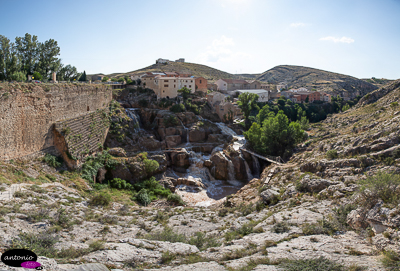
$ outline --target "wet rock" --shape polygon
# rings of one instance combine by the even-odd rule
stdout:
[[[206,136],[206,132],[204,128],[198,127],[194,127],[194,129],[190,129],[189,134],[189,141],[192,142],[196,142],[205,141],[207,137]]]
[[[220,152],[215,152],[210,159],[213,162],[214,166],[212,171],[211,169],[211,172],[216,179],[225,180],[229,179],[228,178],[228,162],[226,157]]]
[[[168,153],[168,165],[185,168],[189,167],[190,165],[189,157],[190,157],[188,152],[184,149],[180,150],[175,150]]]
[[[245,164],[245,160],[239,156],[237,156],[232,159],[233,167],[234,165],[235,176],[237,180],[248,180],[248,177]]]
[[[212,161],[208,159],[209,160],[205,160],[204,162],[204,166],[208,168],[210,168],[214,165]]]
[[[180,144],[181,144],[181,136],[177,135],[173,135],[169,136],[166,136],[165,139],[166,144],[168,148],[174,148]]]

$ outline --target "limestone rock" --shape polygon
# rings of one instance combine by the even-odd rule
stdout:
[[[214,166],[211,172],[216,179],[227,180],[228,178],[228,162],[226,157],[220,152],[215,152],[210,159],[213,162]]]
[[[278,189],[268,189],[264,191],[260,194],[260,196],[264,202],[264,203],[269,204],[273,203],[277,201],[278,201],[278,196],[280,195],[279,191],[276,190]]]
[[[120,147],[115,147],[117,148],[112,148],[108,150],[108,153],[111,155],[118,157],[126,157],[127,155],[126,156],[126,151],[124,149]]]
[[[334,184],[333,182],[325,179],[311,179],[309,175],[306,175],[300,182],[304,190],[312,193],[319,192],[329,186]]]
[[[166,136],[165,139],[166,144],[168,148],[174,148],[180,144],[181,144],[181,136],[177,135],[173,135],[169,136]]]

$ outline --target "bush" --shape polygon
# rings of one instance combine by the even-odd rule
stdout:
[[[109,194],[103,193],[98,193],[90,199],[89,204],[95,206],[108,206],[111,201],[111,196]]]
[[[391,271],[400,270],[400,255],[393,251],[386,251],[383,253],[384,257],[382,258],[382,262],[386,269],[386,270]]]
[[[284,233],[289,231],[290,229],[289,225],[285,222],[282,221],[277,223],[272,227],[272,231],[276,233]]]
[[[163,122],[166,127],[173,127],[179,125],[180,122],[179,122],[178,118],[173,115],[171,115],[167,116],[167,117],[163,119]]]
[[[307,223],[302,225],[302,230],[304,235],[308,235],[327,234],[332,235],[337,229],[332,223],[328,221],[323,219],[324,220],[319,220],[317,223],[313,224],[311,224]]]
[[[28,233],[20,233],[19,236],[12,239],[11,244],[7,249],[9,250],[14,249],[26,249],[30,250],[34,252],[39,256],[43,256],[47,257],[52,258],[56,257],[58,251],[53,247],[58,241],[58,237],[52,235],[47,232],[43,232],[38,234]]]
[[[185,205],[185,203],[182,199],[180,195],[176,194],[170,194],[167,198],[168,201],[171,202],[175,203],[179,205]]]
[[[185,106],[182,104],[176,104],[174,105],[170,108],[170,112],[171,111],[175,113],[185,112]]]
[[[328,151],[327,151],[326,155],[328,159],[336,159],[338,157],[337,150],[333,149],[332,149]]]
[[[109,182],[110,186],[110,187],[118,189],[125,189],[132,190],[133,188],[133,186],[129,183],[126,182],[126,181],[119,178],[114,178]]]
[[[162,230],[164,231],[160,231],[148,234],[145,237],[145,239],[161,241],[165,241],[173,243],[177,242],[188,243],[188,241],[185,235],[176,233],[170,228],[168,227],[166,227]]]
[[[280,267],[283,267],[285,271],[309,271],[313,270],[317,271],[321,270],[322,271],[344,271],[346,270],[344,266],[336,263],[325,258],[321,257],[316,259],[294,260],[285,260],[281,265],[280,263]]]
[[[62,158],[61,157],[57,157],[50,154],[46,154],[42,160],[50,166],[56,168],[61,166],[63,162]]]
[[[377,200],[380,199],[386,203],[396,205],[400,203],[400,175],[381,172],[378,172],[375,176],[371,176],[364,180],[362,179],[359,181],[361,197],[361,204],[367,207],[371,207],[376,204]]]
[[[147,189],[144,189],[144,188],[140,190],[136,197],[137,201],[143,205],[146,206],[151,203],[151,200],[148,194]]]
[[[203,251],[211,247],[217,247],[221,245],[214,236],[206,236],[206,234],[202,232],[196,232],[194,236],[190,238],[189,242],[188,243],[192,245],[195,245],[199,250]]]

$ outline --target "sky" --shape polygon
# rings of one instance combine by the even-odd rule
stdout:
[[[359,78],[379,78],[400,79],[400,0],[198,0],[119,0],[109,1],[73,0],[65,1],[43,0],[33,1],[13,0],[0,0],[1,11],[0,22],[0,34],[12,40],[27,33],[38,36],[38,40],[43,42],[49,39],[56,39],[61,49],[60,56],[64,64],[70,64],[77,67],[81,73],[84,69],[87,74],[100,73],[104,74],[133,71],[154,64],[156,59],[163,58],[174,60],[185,57],[186,62],[202,64],[231,73],[261,73],[279,65],[300,65],[349,75]]]

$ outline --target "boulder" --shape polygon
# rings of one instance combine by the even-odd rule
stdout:
[[[329,180],[323,179],[312,179],[311,180],[310,175],[306,175],[300,182],[302,187],[302,190],[307,191],[305,192],[317,193],[321,191],[331,185],[335,184],[337,184]]]
[[[192,142],[196,142],[205,141],[207,137],[206,136],[206,132],[204,128],[198,127],[197,126],[193,128],[195,129],[190,129],[189,134],[189,141]]]
[[[368,212],[366,216],[366,220],[376,234],[382,233],[389,228],[393,228],[395,229],[400,227],[400,213],[396,208],[390,209],[384,206],[384,202],[380,199],[377,204]]]
[[[174,183],[176,183],[177,182],[175,178],[169,177],[165,177],[161,179],[160,178],[159,182],[165,189],[169,189],[173,194],[175,191],[175,187]]]
[[[130,181],[133,179],[132,173],[130,171],[127,165],[124,164],[126,163],[119,163],[114,167],[115,168],[110,170],[111,179],[115,178],[119,178],[123,180]]]
[[[264,191],[260,194],[260,196],[265,204],[273,204],[277,202],[278,200],[279,195],[280,195],[279,191],[276,190],[278,189],[268,189]]]
[[[190,166],[189,155],[189,153],[184,149],[180,150],[173,151],[168,154],[169,160],[169,165],[178,167],[182,167],[186,168]]]
[[[103,167],[101,167],[98,171],[97,173],[96,180],[97,183],[103,183],[103,182],[106,178],[106,176],[107,170]]]
[[[180,144],[181,144],[181,136],[177,135],[173,135],[169,136],[166,136],[165,139],[166,144],[168,148],[174,148]]]
[[[238,156],[237,156],[232,159],[233,167],[234,165],[235,176],[237,180],[245,180],[247,181],[249,176],[247,174],[245,163],[246,162],[242,157]]]
[[[356,230],[362,229],[366,227],[367,225],[366,221],[365,220],[365,211],[363,208],[359,208],[355,210],[352,210],[347,216],[347,217],[346,221],[349,226]]]
[[[217,152],[213,154],[210,159],[214,165],[214,166],[211,171],[211,172],[216,179],[225,180],[229,179],[228,178],[228,162],[226,157],[221,152]]]
[[[154,136],[150,136],[148,137],[142,137],[140,138],[138,143],[140,144],[142,150],[150,151],[154,151],[162,149],[161,148],[161,142],[155,139]]]
[[[214,165],[212,161],[208,159],[209,160],[205,160],[204,162],[204,166],[208,168],[210,168]]]
[[[115,147],[117,148],[112,148],[108,150],[108,153],[113,156],[118,157],[126,157],[127,155],[126,156],[126,152],[123,148],[119,147]]]
[[[159,163],[159,167],[156,171],[155,173],[161,173],[166,171],[167,170],[168,162],[165,154],[156,154],[158,155],[153,155],[149,156],[149,160],[150,159],[157,161]]]

